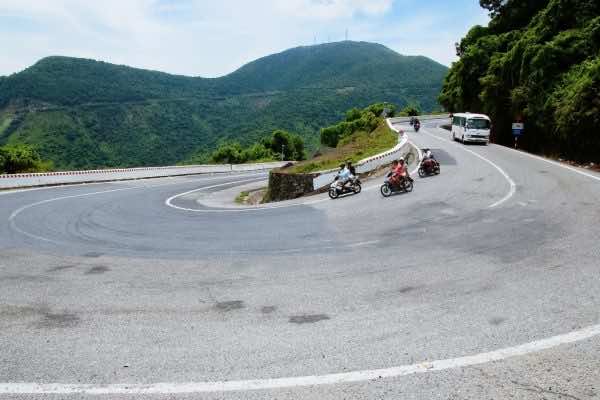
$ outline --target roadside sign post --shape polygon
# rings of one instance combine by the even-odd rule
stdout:
[[[524,123],[518,122],[516,122],[512,124],[512,131],[514,138],[514,145],[515,149],[517,149],[518,139],[523,134],[524,128]]]

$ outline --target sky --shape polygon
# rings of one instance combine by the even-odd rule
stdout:
[[[456,59],[454,45],[474,24],[486,25],[489,19],[477,0],[203,0],[0,0],[0,76],[20,71],[46,56],[57,55],[88,58],[136,67],[192,76],[215,77],[224,75],[255,59],[294,47],[344,40],[347,32],[348,39],[381,43],[402,54],[426,56],[448,66]]]

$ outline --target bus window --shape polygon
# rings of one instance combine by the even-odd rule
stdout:
[[[481,129],[486,130],[490,129],[490,123],[488,120],[484,119],[469,119],[467,125],[468,129]]]

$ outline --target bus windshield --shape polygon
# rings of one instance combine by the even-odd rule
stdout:
[[[485,119],[469,119],[467,123],[467,128],[472,129],[490,129],[490,121],[489,121]]]

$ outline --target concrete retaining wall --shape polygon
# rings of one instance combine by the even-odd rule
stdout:
[[[253,171],[268,170],[284,166],[287,162],[273,162],[269,163],[246,164],[234,165],[229,164],[215,165],[201,165],[179,166],[156,167],[117,169],[39,173],[23,174],[6,174],[0,175],[0,189],[7,189],[68,184],[139,179],[213,173],[222,173],[240,171]]]
[[[313,184],[314,174],[289,174],[281,172],[277,172],[271,171],[269,175],[269,184],[268,201],[280,201],[298,198],[306,194],[314,191]]]

